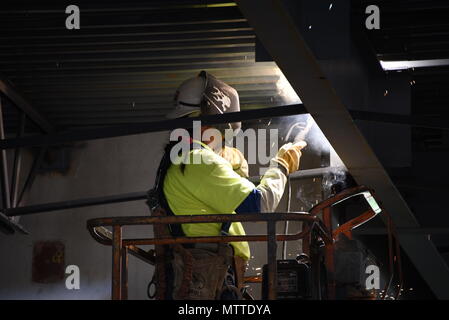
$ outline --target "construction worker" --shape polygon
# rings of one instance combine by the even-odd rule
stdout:
[[[159,169],[159,177],[162,181],[162,204],[169,213],[176,215],[259,213],[274,212],[283,194],[288,174],[298,170],[302,150],[306,145],[305,141],[295,144],[290,143],[281,147],[277,154],[271,161],[268,169],[257,186],[248,180],[248,165],[243,155],[238,149],[222,146],[222,140],[212,138],[196,141],[188,138],[170,142],[165,149],[165,153]],[[239,98],[236,90],[203,70],[195,77],[189,79],[182,83],[175,94],[175,109],[166,117],[175,118],[240,111]],[[171,235],[200,236],[217,236],[222,234],[237,235],[246,235],[241,222],[233,222],[232,224],[210,223],[171,225]],[[181,298],[192,299],[223,298],[225,294],[219,290],[228,270],[217,278],[209,279],[207,277],[215,277],[219,268],[213,264],[206,266],[205,260],[197,265],[201,274],[195,278],[203,277],[203,284],[197,285],[197,292],[191,284],[190,294]],[[250,249],[247,242],[232,242],[231,256],[233,256],[232,273],[234,279],[232,284],[224,284],[228,289],[231,285],[241,290],[243,283],[243,275],[247,262],[250,258]],[[195,145],[188,154],[189,161],[168,161],[168,156],[176,144],[182,142]],[[218,252],[218,244],[196,244],[188,250],[206,250]],[[213,127],[219,130],[240,128],[240,123],[231,123]],[[174,267],[175,271],[182,272],[184,261]],[[212,127],[201,126],[201,134]],[[193,162],[196,155],[203,160],[199,163]],[[174,283],[176,299],[176,285],[179,281],[175,279]],[[207,293],[201,292],[206,288]]]

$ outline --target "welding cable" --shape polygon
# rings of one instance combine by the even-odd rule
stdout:
[[[291,185],[290,176],[288,176],[287,179],[288,196],[287,199],[287,213],[291,212],[290,211],[291,205]],[[283,242],[283,254],[282,256],[283,260],[286,260],[287,252],[287,242],[285,239]],[[289,222],[287,219],[285,222],[284,230],[284,234],[287,235],[288,233],[289,226]]]
[[[285,142],[289,141],[290,137],[291,134],[294,128],[299,127],[299,129],[300,131],[305,129],[306,125],[305,127],[304,124],[300,122],[297,122],[290,126],[290,127],[284,139]]]

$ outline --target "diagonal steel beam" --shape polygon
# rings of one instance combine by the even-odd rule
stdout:
[[[42,114],[35,108],[14,88],[4,80],[0,79],[0,91],[12,101],[16,107],[20,109],[25,112],[29,119],[33,121],[36,125],[46,133],[54,132],[54,127],[43,114]]]
[[[240,9],[264,46],[276,62],[303,101],[325,135],[358,183],[369,186],[375,190],[383,205],[390,213],[398,228],[419,228],[418,222],[396,188],[371,148],[353,121],[350,114],[321,69],[316,59],[308,47],[290,15],[281,0],[237,0]],[[436,296],[441,299],[449,299],[449,268],[433,244],[425,234],[399,234],[401,245]]]

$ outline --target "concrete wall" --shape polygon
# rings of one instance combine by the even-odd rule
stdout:
[[[30,231],[30,236],[18,235],[8,236],[0,234],[0,253],[2,261],[0,265],[0,299],[110,299],[111,261],[111,248],[99,244],[92,239],[86,228],[86,220],[96,217],[136,215],[148,215],[148,209],[143,201],[83,208],[26,216],[19,221]],[[153,185],[155,170],[160,159],[160,151],[168,133],[156,133],[129,137],[92,141],[76,151],[74,166],[67,176],[48,174],[38,176],[31,190],[27,195],[24,204],[32,204],[147,190]],[[42,240],[59,240],[65,244],[65,265],[73,264],[79,266],[81,277],[80,290],[66,290],[64,281],[51,284],[39,284],[31,282],[33,242]],[[152,267],[130,256],[129,277],[129,299],[146,299],[146,287],[153,274]],[[133,228],[133,236],[140,237],[152,235],[150,228]]]

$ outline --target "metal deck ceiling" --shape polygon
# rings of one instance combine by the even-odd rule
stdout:
[[[375,4],[379,6],[381,14],[381,29],[365,31],[365,35],[369,40],[372,52],[379,60],[394,61],[447,59],[449,55],[449,2],[444,0],[357,0],[352,2],[353,13],[365,17],[364,10],[367,5]],[[403,71],[410,73],[412,78],[412,114],[431,121],[435,119],[449,119],[449,110],[447,101],[449,100],[449,66],[408,69]],[[413,145],[420,150],[449,150],[449,145],[446,133],[441,130],[420,128],[413,128]]]
[[[239,91],[242,109],[255,107],[280,105],[277,84],[280,76],[279,70],[274,63],[268,62],[255,63],[255,36],[234,2],[214,1],[135,1],[131,3],[122,1],[110,2],[91,1],[79,5],[81,14],[81,29],[68,31],[65,27],[65,5],[48,5],[27,1],[10,5],[0,10],[0,73],[58,128],[90,127],[160,120],[172,106],[172,99],[175,89],[183,80],[194,75],[200,70],[205,69],[232,85]],[[17,125],[17,114],[10,108],[6,108],[7,131],[12,132]]]
[[[449,56],[449,2],[444,0],[362,0],[358,1],[363,9],[373,4],[378,5],[381,12],[381,29],[367,33],[380,60],[416,60],[446,58]]]

